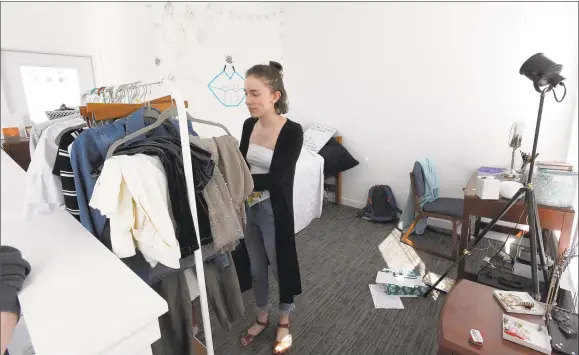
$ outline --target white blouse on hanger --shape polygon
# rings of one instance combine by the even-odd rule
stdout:
[[[121,155],[111,157],[105,161],[101,174],[96,183],[89,205],[100,210],[102,214],[110,218],[110,235],[113,252],[120,258],[135,256],[135,245],[139,248],[145,259],[154,268],[159,261],[163,265],[176,269],[180,268],[179,260],[181,256],[179,245],[175,233],[174,226],[169,209],[170,203],[166,173],[159,158],[142,154],[136,154],[131,156]]]
[[[25,195],[25,208],[24,215],[28,217],[41,214],[50,213],[55,211],[64,209],[64,196],[62,190],[62,185],[59,177],[53,174],[54,165],[58,152],[58,144],[63,132],[72,130],[87,125],[82,118],[78,118],[68,119],[56,122],[44,129],[36,147],[31,157],[31,162],[26,173],[27,184]]]

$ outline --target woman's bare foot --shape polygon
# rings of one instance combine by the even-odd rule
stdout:
[[[268,313],[260,313],[258,315],[256,323],[251,327],[247,330],[247,334],[241,338],[241,346],[245,347],[252,343],[256,336],[260,335],[265,329],[268,325]]]

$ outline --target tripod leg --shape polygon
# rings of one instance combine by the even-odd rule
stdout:
[[[471,253],[469,249],[475,248],[478,244],[491,229],[496,225],[497,221],[501,219],[520,198],[527,191],[525,187],[522,187],[508,202],[498,215],[494,217],[491,221],[476,238],[473,243],[463,250],[459,250],[459,258],[455,260],[451,266],[439,277],[437,281],[426,290],[422,296],[427,297],[436,287],[450,272],[454,268],[461,262]],[[467,226],[462,226],[463,229]]]
[[[533,199],[531,191],[528,191],[526,197],[526,204],[528,216],[530,231],[531,260],[531,272],[533,284],[533,289],[532,296],[536,301],[540,301],[539,283],[538,278],[537,270],[538,266],[537,259],[537,219],[536,212],[532,204],[533,203]]]
[[[531,190],[527,193],[531,195],[533,206],[535,213],[536,234],[537,238],[539,256],[544,280],[544,284],[547,285],[549,281],[548,268],[548,263],[547,263],[542,232],[539,215],[538,208],[535,195],[533,190]]]

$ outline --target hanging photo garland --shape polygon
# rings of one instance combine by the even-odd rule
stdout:
[[[173,6],[172,2],[167,2],[164,7],[165,9],[166,14],[169,14],[167,15],[172,16],[174,12],[174,4]]]
[[[237,11],[219,3],[193,4],[185,4],[170,2],[163,3],[149,3],[145,4],[155,27],[159,28],[158,34],[167,46],[155,46],[163,50],[152,57],[156,66],[161,66],[161,61],[154,57],[164,58],[163,65],[168,65],[166,60],[177,61],[182,60],[194,48],[195,44],[216,51],[221,51],[217,47],[235,48],[236,42],[229,44],[228,39],[235,41],[234,36],[229,35],[220,39],[220,34],[226,35],[221,26],[229,21],[229,25],[235,27],[251,23],[262,25],[264,21],[269,25],[275,26],[280,40],[283,40],[284,24],[284,9],[280,8],[276,11],[253,13]],[[244,77],[236,72],[232,62],[227,61],[225,67],[208,83],[208,88],[220,103],[225,107],[238,107],[246,97],[243,88]],[[160,52],[166,54],[161,56]],[[234,35],[238,33],[234,31]]]

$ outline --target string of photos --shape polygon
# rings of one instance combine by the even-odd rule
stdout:
[[[236,20],[251,23],[255,26],[274,26],[278,31],[270,32],[273,36],[273,40],[281,42],[282,38],[285,11],[281,8],[277,10],[257,13],[251,13],[237,10],[232,8],[232,4],[212,3],[180,3],[167,2],[163,3],[145,4],[150,12],[154,26],[158,29],[157,35],[162,36],[163,43],[159,46],[155,46],[155,66],[161,66],[164,58],[168,60],[173,70],[180,65],[190,65],[186,58],[193,53],[192,44],[196,43],[216,53],[222,52],[224,48],[228,48],[229,53],[236,52],[235,48],[239,48],[240,42],[238,36],[241,31],[232,29],[239,29],[239,24],[235,24]],[[225,59],[225,66],[209,82],[207,86],[213,97],[224,107],[232,108],[241,106],[246,96],[243,88],[244,76],[236,71],[231,55],[227,55]]]
[[[231,4],[225,5],[221,3],[196,3],[190,4],[167,2],[163,4],[158,3],[145,5],[152,11],[153,23],[156,27],[163,28],[165,42],[172,42],[180,35],[185,41],[187,36],[187,32],[192,33],[199,44],[207,46],[209,33],[218,33],[214,27],[218,19],[236,20],[248,23],[275,23],[279,25],[281,37],[283,32],[281,29],[284,25],[284,12],[283,8],[278,10],[258,13],[250,13],[228,8]],[[159,6],[163,5],[163,11],[158,11]]]
[[[203,7],[202,5],[203,10],[196,9],[193,5],[187,3],[184,9],[184,17],[188,19],[193,19],[202,11],[204,15],[225,16],[230,16],[228,18],[251,21],[265,21],[281,17],[284,13],[284,9],[273,11],[257,13],[249,13],[237,10],[229,9],[221,3],[206,3]],[[171,1],[164,4],[165,12],[171,15],[175,14],[175,6]]]

